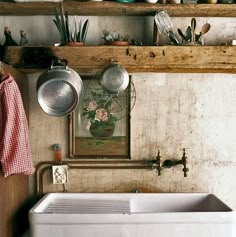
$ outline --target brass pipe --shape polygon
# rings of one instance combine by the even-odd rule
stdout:
[[[146,162],[152,162],[156,160],[149,160],[143,159],[145,160],[73,160],[51,161],[43,161],[37,164],[36,168],[42,166],[42,165],[51,164],[57,165],[60,164],[119,164],[117,163],[124,164],[134,164],[138,163],[142,164]]]
[[[41,175],[38,177],[40,177],[40,181],[37,183],[41,185],[37,186],[37,198],[42,196],[43,190],[43,175],[47,169],[48,171],[48,169],[52,167],[50,166],[46,166],[48,167],[44,167],[41,171]]]
[[[70,161],[61,160],[63,161],[44,161],[39,163],[36,167],[36,198],[40,198],[42,196],[43,192],[43,173],[54,165],[68,165],[69,169],[151,169],[151,170],[157,167],[157,165],[156,160],[111,160],[107,161],[101,160],[103,161],[93,160],[84,160],[74,161],[68,160]]]
[[[96,160],[71,160],[65,161],[67,160],[64,160],[60,161],[44,161],[37,164],[36,169],[36,187],[38,187],[39,174],[38,170],[40,170],[43,166],[48,165],[66,165],[83,164],[87,164],[87,165],[91,164],[95,165],[96,164],[102,164],[100,165],[109,164],[131,164],[129,165],[136,164],[141,164],[153,162],[152,160],[114,160],[108,160],[110,161],[104,160],[100,161]]]
[[[147,169],[148,167],[146,166],[120,166],[116,167],[118,166],[75,166],[71,167],[69,166],[70,169]],[[151,167],[149,167],[150,168],[151,170]]]

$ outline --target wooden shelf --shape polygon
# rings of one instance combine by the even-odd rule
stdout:
[[[26,47],[12,46],[8,48],[5,61],[17,68],[26,69],[41,67],[41,63],[43,62],[44,66],[49,67],[51,59],[54,57],[67,59],[70,67],[78,71],[78,73],[94,73],[100,70],[105,66],[110,63],[112,59],[117,60],[129,73],[140,72],[172,72],[185,73],[189,72],[193,73],[197,72],[208,73],[236,73],[236,46],[147,46],[143,47],[139,46],[94,46],[72,47]],[[36,55],[41,55],[40,61],[38,62],[34,60],[40,57]],[[34,62],[31,65],[26,62]]]
[[[110,1],[94,2],[65,1],[63,4],[65,9],[71,15],[82,15],[105,16],[129,16],[127,15],[133,16],[137,15],[142,16],[150,16],[155,15],[156,11],[161,10],[166,10],[170,16],[183,17],[202,17],[206,16],[211,17],[236,17],[236,4],[157,4],[153,4],[141,2],[137,3],[119,3]],[[58,7],[58,3],[52,2],[26,2],[22,3],[8,2],[0,2],[0,15],[5,16],[40,15],[54,15],[54,8]]]

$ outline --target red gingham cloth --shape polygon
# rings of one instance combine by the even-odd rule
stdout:
[[[33,166],[30,143],[29,141],[28,126],[26,117],[21,96],[19,89],[14,79],[11,75],[4,75],[0,80],[0,160],[2,168],[3,176],[6,177],[10,175],[18,174],[23,175],[31,175],[35,170]]]

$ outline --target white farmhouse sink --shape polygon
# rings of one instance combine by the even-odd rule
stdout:
[[[52,193],[47,195],[43,198],[30,210],[29,214],[31,237],[40,237],[44,236],[55,237],[124,237],[173,237],[177,236],[186,237],[235,237],[235,212],[215,196],[211,194],[195,193],[102,193]]]

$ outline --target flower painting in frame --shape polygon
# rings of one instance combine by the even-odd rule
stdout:
[[[72,157],[85,158],[92,158],[90,159],[99,158],[109,158],[113,159],[130,158],[130,86],[123,92],[116,95],[110,94],[102,88],[98,80],[88,77],[87,78],[83,78],[84,92],[80,100],[79,106],[72,114],[72,120],[70,128],[71,132],[70,137],[72,144],[70,147],[71,151],[70,153]]]

